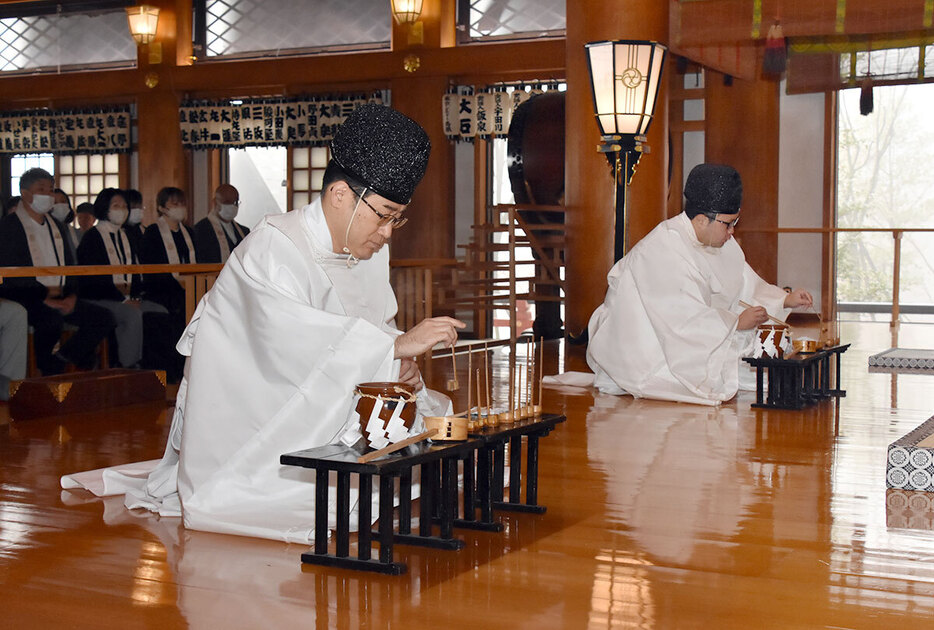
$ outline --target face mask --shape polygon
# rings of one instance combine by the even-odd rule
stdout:
[[[108,214],[108,221],[113,224],[119,227],[123,225],[127,219],[129,212],[125,209],[109,209]]]
[[[220,204],[219,207],[218,213],[221,218],[226,221],[231,221],[237,216],[238,212],[238,205],[234,204]]]
[[[70,212],[70,209],[67,203],[55,203],[51,209],[51,215],[57,220],[61,222],[65,221],[66,218]]]
[[[129,212],[129,216],[127,222],[133,225],[140,224],[142,220],[143,214],[143,210],[140,206],[135,208],[131,208]]]
[[[52,195],[34,194],[30,205],[34,211],[40,214],[45,214],[50,211],[54,203],[54,198]]]
[[[187,207],[177,207],[168,208],[165,213],[167,217],[173,220],[178,222],[182,222],[187,216]]]

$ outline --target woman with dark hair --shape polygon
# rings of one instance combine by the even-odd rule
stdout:
[[[140,259],[143,264],[185,264],[197,262],[192,230],[182,222],[188,217],[187,200],[185,193],[180,189],[173,187],[164,187],[157,194],[157,205],[158,219],[144,230],[141,246]],[[165,306],[178,323],[179,335],[185,323],[185,291],[176,274],[147,274],[146,279],[146,288],[149,298]]]
[[[110,311],[116,320],[115,332],[119,363],[124,367],[136,367],[141,364],[144,354],[144,328],[159,336],[158,329],[168,327],[168,317],[166,309],[158,304],[142,298],[142,282],[138,275],[116,273],[109,276],[81,276],[80,281],[80,291],[84,298]],[[127,204],[122,192],[113,188],[106,188],[99,193],[94,203],[94,214],[99,222],[87,232],[77,248],[78,263],[82,265],[121,265],[136,264],[138,260],[122,227],[128,216]],[[164,339],[158,339],[159,343],[171,343]],[[151,367],[164,367],[159,364]]]
[[[65,232],[68,236],[68,244],[71,248],[72,254],[75,255],[80,238],[78,236],[77,231],[72,223],[75,217],[68,195],[60,188],[55,188],[53,193],[54,201],[50,214],[55,219],[64,226]]]
[[[183,190],[173,187],[164,187],[158,193],[156,198],[158,219],[144,230],[140,250],[140,261],[145,264],[188,264],[197,262],[193,231],[182,222],[188,217],[187,199]],[[148,298],[164,306],[168,311],[171,323],[168,329],[173,341],[180,337],[186,324],[186,301],[185,290],[176,273],[146,274],[145,279],[145,289]],[[176,382],[181,379],[185,358],[173,350],[171,366],[167,370],[169,381]]]

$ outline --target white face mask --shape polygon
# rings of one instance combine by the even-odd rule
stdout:
[[[65,221],[66,218],[70,212],[70,209],[67,203],[56,203],[52,206],[50,214],[57,220],[61,222]]]
[[[46,214],[51,210],[54,204],[54,198],[52,195],[34,194],[30,205],[34,211],[40,214]]]
[[[187,208],[183,207],[175,206],[167,209],[165,213],[167,217],[173,220],[178,222],[182,222],[187,216]]]
[[[238,204],[219,204],[219,208],[218,213],[221,218],[226,221],[231,221],[237,216],[238,212]]]
[[[127,209],[115,209],[111,208],[108,212],[108,221],[113,224],[119,227],[123,225],[126,221],[129,213]]]
[[[128,224],[136,225],[141,223],[143,215],[143,210],[140,206],[135,208],[131,208],[129,212],[129,216],[127,220]]]

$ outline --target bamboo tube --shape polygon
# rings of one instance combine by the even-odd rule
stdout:
[[[452,378],[447,380],[447,391],[457,391],[459,388],[459,384],[457,380],[457,371],[455,353],[455,347],[452,343],[451,350]]]
[[[496,426],[498,423],[498,414],[492,413],[490,368],[488,344],[484,341],[484,368],[485,398],[488,423],[492,426]]]
[[[468,372],[467,405],[466,416],[468,424],[468,430],[471,430],[477,426],[473,419],[472,410],[472,379],[473,375],[472,370],[472,352],[468,349]]]
[[[539,341],[539,358],[538,381],[538,403],[533,406],[533,412],[537,415],[541,415],[543,410],[542,405],[542,390],[543,368],[543,351],[544,341]]]

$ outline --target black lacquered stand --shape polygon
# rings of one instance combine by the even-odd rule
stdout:
[[[756,402],[751,406],[757,408],[799,409],[830,397],[845,397],[846,391],[839,388],[841,356],[848,348],[848,344],[825,349],[812,353],[798,353],[783,359],[765,357],[759,358],[748,357],[743,360],[755,367],[757,381]],[[763,391],[765,382],[768,386],[767,392]]]
[[[302,561],[306,563],[399,575],[407,570],[406,564],[393,561],[393,544],[403,544],[451,550],[463,548],[464,541],[453,536],[454,526],[490,531],[502,531],[502,524],[493,520],[493,509],[543,513],[546,508],[537,504],[538,440],[549,433],[557,423],[565,421],[565,416],[546,415],[488,429],[462,442],[422,442],[376,460],[363,463],[356,461],[363,452],[338,444],[281,455],[281,464],[315,469],[315,541],[313,549],[302,554]],[[328,478],[333,470],[337,475],[336,537],[334,554],[328,552]],[[350,556],[351,474],[359,477],[357,557]],[[412,532],[412,476],[415,465],[421,467],[418,531]],[[377,532],[370,532],[373,476],[379,479],[379,526]],[[522,435],[527,436],[526,463],[526,502],[520,500]],[[504,448],[510,441],[510,500],[504,501]],[[458,511],[458,462],[463,462],[464,480],[463,516]],[[395,478],[399,480],[399,531],[394,531]],[[372,539],[379,541],[379,559],[372,559]],[[433,523],[438,523],[439,535],[433,533]]]

